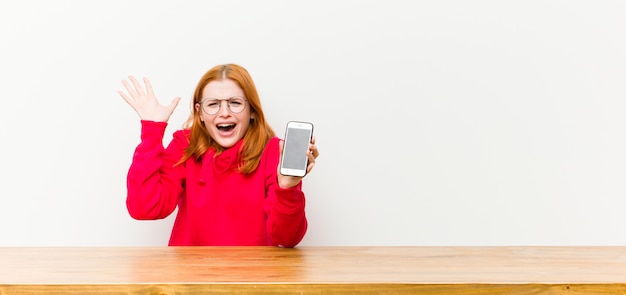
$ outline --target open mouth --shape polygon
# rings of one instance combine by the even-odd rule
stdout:
[[[218,124],[217,127],[218,131],[223,132],[228,132],[234,129],[236,125],[237,124]]]

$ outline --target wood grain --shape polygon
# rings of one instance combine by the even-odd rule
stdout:
[[[302,247],[291,249],[272,247],[88,247],[12,248],[0,248],[0,294],[188,294],[211,293],[262,294],[532,294],[626,294],[626,247]]]

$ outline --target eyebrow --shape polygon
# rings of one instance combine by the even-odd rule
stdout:
[[[228,98],[223,98],[209,97],[205,97],[200,99],[200,101],[209,100],[228,100],[234,98],[247,99],[243,96],[232,96]]]

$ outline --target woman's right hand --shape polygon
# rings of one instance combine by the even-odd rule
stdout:
[[[121,81],[127,92],[127,93],[121,90],[117,91],[120,95],[136,112],[139,116],[141,120],[145,120],[159,122],[167,122],[178,104],[181,98],[179,97],[174,98],[171,103],[167,106],[160,104],[153,92],[152,86],[147,78],[143,78],[145,89],[139,83],[136,78],[131,75],[128,77],[130,83],[126,80]]]

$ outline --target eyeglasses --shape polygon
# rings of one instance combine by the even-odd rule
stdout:
[[[208,115],[215,115],[220,111],[223,101],[227,102],[227,105],[230,112],[236,114],[241,113],[245,108],[247,100],[243,98],[239,97],[232,97],[226,100],[220,99],[208,98],[201,101],[200,105],[204,112]]]

